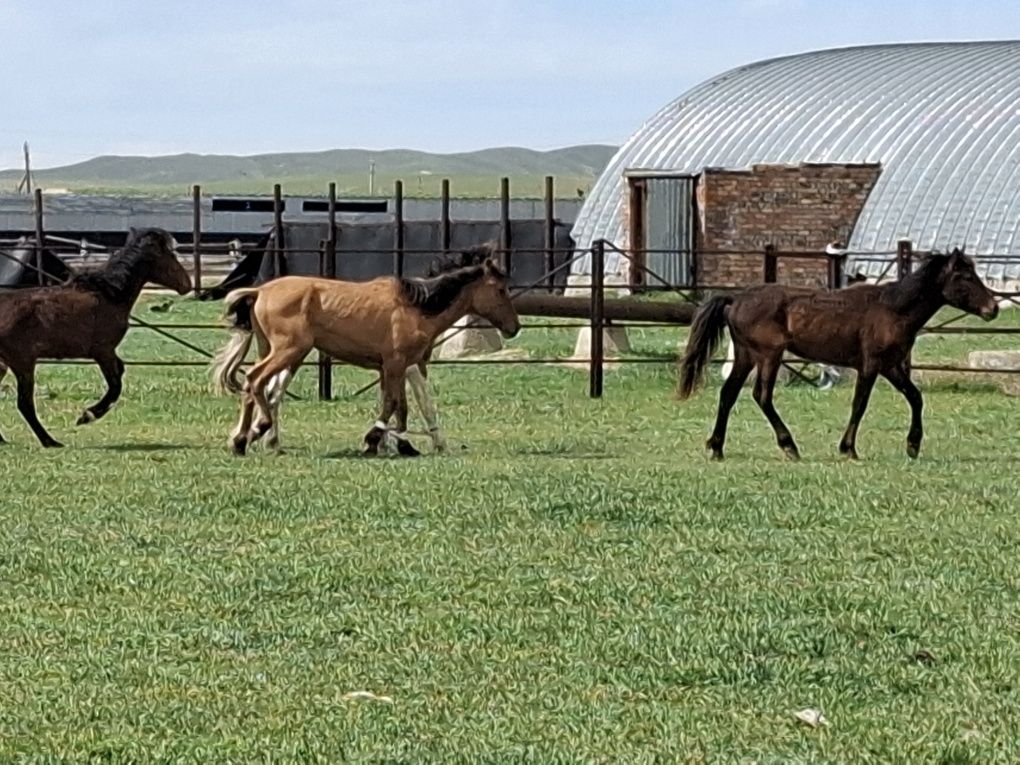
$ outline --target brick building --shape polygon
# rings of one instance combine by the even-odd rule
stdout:
[[[762,280],[764,246],[771,245],[784,253],[817,253],[836,240],[849,249],[847,270],[877,276],[887,271],[900,240],[909,240],[917,250],[943,250],[963,245],[977,259],[979,271],[994,286],[1020,281],[1020,172],[1015,143],[1006,137],[1020,134],[1020,41],[876,45],[826,50],[751,63],[706,81],[670,103],[644,123],[619,150],[585,200],[571,233],[582,251],[601,238],[624,249],[671,285],[738,285]],[[779,257],[778,281],[825,284],[827,266],[823,261]],[[626,257],[607,255],[607,275],[637,284],[655,282],[655,276],[633,274]],[[574,264],[575,282],[590,272],[590,258]]]

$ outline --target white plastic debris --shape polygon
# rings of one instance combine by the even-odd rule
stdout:
[[[806,708],[795,713],[795,717],[801,722],[812,727],[816,727],[829,725],[828,721],[820,710],[810,708]]]

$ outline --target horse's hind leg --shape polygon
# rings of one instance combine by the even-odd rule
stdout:
[[[877,375],[874,369],[866,368],[859,369],[854,393],[850,420],[839,445],[840,453],[852,459],[859,459],[855,447],[858,428],[861,420],[866,410],[871,392],[873,388]]]
[[[907,438],[907,453],[912,459],[918,456],[923,435],[922,413],[923,409],[923,399],[920,390],[915,386],[910,378],[909,361],[906,361],[902,364],[884,371],[883,375],[906,399],[911,409],[911,423]]]
[[[47,448],[59,447],[63,446],[50,436],[38,419],[34,403],[34,369],[30,366],[26,369],[13,369],[17,382],[17,403],[19,411],[27,422],[42,445]]]
[[[96,359],[109,389],[97,403],[83,411],[76,424],[81,425],[96,421],[105,415],[119,398],[122,391],[122,379],[124,372],[124,363],[114,352],[107,356],[96,357]]]
[[[705,446],[711,450],[713,459],[723,460],[723,448],[725,440],[729,416],[733,406],[747,377],[753,368],[753,362],[749,352],[744,346],[734,344],[734,359],[729,373],[721,389],[716,421],[713,431]]]
[[[773,396],[775,384],[782,361],[782,352],[765,357],[759,362],[758,377],[755,383],[753,396],[772,427],[775,433],[779,447],[783,450],[787,457],[793,460],[798,460],[800,456],[792,435],[775,408],[773,402]]]

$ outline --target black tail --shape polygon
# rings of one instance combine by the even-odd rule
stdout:
[[[708,362],[721,341],[727,326],[726,309],[733,301],[733,296],[715,296],[699,307],[694,316],[686,350],[680,364],[680,384],[678,395],[681,400],[689,398],[701,382]]]

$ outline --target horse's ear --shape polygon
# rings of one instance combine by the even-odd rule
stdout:
[[[952,251],[949,257],[947,267],[949,271],[953,271],[959,268],[965,260],[964,252],[962,248],[956,247]]]

